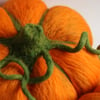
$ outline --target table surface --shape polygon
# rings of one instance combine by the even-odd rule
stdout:
[[[100,44],[100,0],[43,0],[48,6],[49,8],[57,5],[62,5],[70,7],[74,9],[80,13],[86,20],[90,27],[93,34],[93,47],[97,48],[96,47]],[[2,3],[8,0],[0,0],[0,3]]]

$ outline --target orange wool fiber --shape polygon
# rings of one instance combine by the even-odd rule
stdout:
[[[54,71],[50,79],[42,83],[34,85],[29,85],[28,88],[33,96],[37,99],[35,100],[58,100],[56,99],[63,100],[77,100],[77,95],[76,91],[70,82],[65,76],[65,75],[56,68],[54,68]],[[28,3],[28,0],[24,0],[23,5],[21,0],[10,0],[5,4],[2,6],[7,9],[11,14],[17,18],[22,25],[29,23],[37,24],[40,20],[41,16],[42,16],[46,9],[46,7],[44,3],[42,1],[38,0],[30,0]],[[20,81],[16,80],[13,81],[1,79],[0,84],[0,94],[2,94],[2,96],[0,96],[0,100],[12,100],[10,99],[17,100],[27,100],[26,96],[23,93],[20,86],[21,85]],[[5,11],[1,8],[1,10],[5,15],[5,16],[1,18],[5,18],[3,22],[2,20],[0,25],[1,25],[3,24],[4,26],[3,28],[0,26],[0,30],[2,31],[5,30],[5,32],[1,34],[0,32],[1,38],[2,37],[11,37],[16,34],[16,31],[10,18]],[[19,66],[15,64],[12,63],[7,66],[9,67],[5,67],[2,71],[4,74],[22,74],[23,71],[19,69]],[[39,62],[35,65],[36,67],[36,69],[34,71],[33,75],[42,75],[42,71],[43,73],[45,72],[47,67],[46,64],[42,58],[41,59],[41,60],[36,61]],[[2,60],[4,57],[1,57]],[[37,74],[35,71],[38,71]],[[28,6],[28,10],[27,8]],[[6,22],[5,20],[6,18]],[[62,78],[63,76],[63,80]],[[6,96],[5,94],[6,92]],[[15,9],[12,9],[13,8]],[[8,22],[10,23],[7,23]],[[3,53],[2,54],[3,56]]]
[[[89,93],[86,94],[80,97],[79,100],[100,100],[100,83],[94,90],[93,92]]]
[[[100,100],[100,93],[88,93],[79,98],[79,100]]]
[[[21,84],[19,80],[7,80],[0,78],[0,100],[27,100],[27,98],[22,91],[21,86]],[[4,74],[8,75],[17,74],[23,74],[24,73],[20,66],[18,64],[14,63],[9,63],[8,65],[1,70]]]
[[[71,83],[61,71],[55,66],[54,65],[54,69],[53,73],[49,79],[39,84],[31,85],[29,85],[29,89],[31,93],[36,99],[37,100],[77,100],[77,94],[75,89]],[[36,77],[43,76],[46,72],[47,67],[46,64],[45,60],[41,57],[40,57],[35,64],[34,69],[36,69],[32,71],[31,77]]]
[[[50,55],[51,54],[54,61],[64,70],[71,80],[72,83],[76,90],[79,96],[80,95],[90,91],[94,88],[95,88],[99,81],[100,64],[100,61],[98,57],[99,56],[89,53],[85,48],[80,51],[76,53],[70,53],[58,50],[55,49],[50,51]]]
[[[92,44],[92,35],[89,27],[86,21],[85,20],[79,13],[72,9],[68,7],[60,6],[57,6],[50,8],[49,11],[46,16],[44,20],[43,25],[44,31],[47,37],[54,40],[68,41],[72,41],[77,43],[79,40],[82,32],[86,31],[87,32],[88,32],[89,39],[91,46]]]
[[[14,15],[15,18],[18,19],[18,20],[23,26],[27,24],[28,23],[38,24],[38,23],[40,20],[43,14],[46,10],[47,8],[43,1],[41,0],[24,0],[22,3],[22,0],[8,0],[8,2],[7,2],[2,6],[5,8],[13,15]]]
[[[18,20],[23,26],[28,23],[38,24],[38,23],[40,20],[42,16],[46,10],[47,8],[43,1],[39,0],[24,0],[24,2],[23,2],[20,0],[8,0],[4,5],[3,4],[1,8],[0,6],[0,38],[3,37],[3,38],[7,38],[15,36],[17,32],[14,25],[13,24],[13,23],[8,15],[2,7],[6,8],[17,20],[18,18]],[[6,56],[7,56],[9,51],[8,48],[0,44],[0,60],[1,60]]]
[[[5,46],[1,44],[0,45],[0,60],[1,60],[7,56],[9,52],[8,48]]]
[[[98,82],[99,78],[100,66],[100,62],[98,56],[90,53],[83,49],[79,52],[75,53],[70,53],[54,49],[50,51],[52,58],[56,63],[60,65],[60,66],[70,78],[70,81],[65,75],[65,74],[60,71],[55,64],[53,73],[49,79],[41,83],[37,84],[28,85],[27,87],[30,92],[36,99],[37,100],[77,100],[77,95],[79,95],[90,91],[94,88],[95,88]],[[82,16],[75,11],[67,7],[59,6],[57,6],[50,9],[49,10],[44,19],[43,24],[44,33],[48,38],[53,40],[68,41],[78,42],[80,38],[80,36],[83,31],[87,31],[89,38],[91,46],[92,44],[92,35],[90,29],[88,25]],[[43,1],[41,0],[23,0],[23,3],[22,0],[8,0],[5,4],[0,7],[0,19],[1,17],[0,24],[0,37],[7,38],[15,36],[17,33],[12,21],[6,12],[3,8],[7,9],[21,24],[23,26],[24,26],[29,23],[36,24],[38,24],[42,16],[47,9],[47,8]],[[1,78],[0,79],[0,100],[28,100],[28,99],[22,91],[21,86],[21,82],[18,80],[5,80]],[[35,63],[30,77],[38,77],[44,75],[47,69],[47,66],[45,60],[41,56]],[[5,74],[11,75],[12,74],[24,74],[23,69],[17,64],[12,62],[2,69],[1,71]],[[8,48],[0,44],[0,60],[1,60],[6,56],[7,56],[9,52]]]

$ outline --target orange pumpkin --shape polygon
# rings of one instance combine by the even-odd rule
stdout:
[[[56,42],[64,42],[66,46],[68,44],[67,43],[63,41],[70,41],[78,43],[80,39],[81,34],[83,31],[87,31],[88,33],[90,43],[92,46],[92,37],[91,32],[86,22],[80,14],[79,14],[75,11],[67,7],[59,6],[51,8],[45,15],[46,16],[42,17],[44,13],[47,9],[46,5],[40,0],[24,0],[22,4],[22,0],[9,0],[0,9],[0,37],[3,44],[0,45],[0,50],[3,52],[0,52],[0,59],[2,63],[0,63],[4,68],[1,69],[1,72],[7,76],[4,76],[0,73],[1,76],[5,78],[11,78],[11,80],[5,80],[7,79],[0,78],[0,100],[27,100],[29,97],[29,100],[43,100],[77,100],[77,95],[90,91],[97,85],[99,78],[99,68],[100,62],[97,55],[89,53],[84,47],[81,51],[80,51],[76,53],[70,53],[60,50],[55,49],[49,50],[51,47],[49,46],[49,42],[51,41]],[[16,30],[15,26],[20,25],[15,23],[11,20],[11,18],[15,21],[9,14],[9,13],[14,16],[15,19],[17,19],[21,26],[17,28],[18,30]],[[26,67],[26,65],[30,64],[32,68],[33,65],[28,62],[34,62],[34,68],[30,70],[30,66]],[[7,57],[9,53],[12,54],[12,58],[9,58],[10,60],[5,59],[5,61],[3,59]],[[17,74],[19,75],[15,77],[9,76],[6,75],[11,75],[13,74]],[[23,64],[23,61],[19,59],[24,59],[25,64]],[[38,25],[40,21],[42,22],[42,25]],[[50,70],[46,69],[48,64]],[[32,79],[29,84],[28,82],[31,77]],[[41,78],[46,81],[41,82]],[[54,68],[54,70],[51,70],[50,67]],[[50,41],[46,41],[49,37]],[[75,45],[71,45],[69,46],[75,47]],[[56,64],[52,64],[53,60]],[[6,61],[8,62],[6,65],[4,62]],[[35,58],[32,56],[36,56],[36,59],[32,59]],[[50,51],[48,53],[45,49]],[[38,41],[32,41],[36,39]],[[14,50],[10,51],[10,48]],[[44,36],[42,33],[46,34]],[[30,84],[32,82],[35,84]],[[43,56],[40,54],[43,53]],[[51,56],[49,56],[49,53],[50,53]],[[21,28],[20,32],[19,28]],[[43,35],[43,36],[41,39],[42,34]],[[40,53],[40,49],[42,50]],[[13,57],[17,57],[16,59]],[[13,61],[11,62],[9,63],[9,61]],[[27,86],[27,88],[24,87]],[[4,10],[6,9],[7,11]],[[5,44],[7,45],[2,45]],[[44,79],[46,78],[47,80]],[[26,91],[29,90],[28,92]],[[32,97],[34,96],[35,98]]]

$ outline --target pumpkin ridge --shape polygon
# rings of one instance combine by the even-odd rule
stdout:
[[[27,23],[38,24],[39,21],[42,15],[45,11],[47,8],[46,4],[41,0],[24,0],[23,4],[20,0],[13,0],[15,1],[11,0],[9,2],[8,0],[5,4],[4,3],[2,7],[6,9],[12,14],[14,15],[17,20],[18,18],[18,21],[22,24],[20,25],[25,26]]]
[[[64,51],[73,52],[77,52],[79,51],[85,46],[87,49],[89,51],[96,54],[100,54],[100,50],[96,50],[92,48],[91,47],[88,38],[87,32],[83,32],[80,40],[78,44],[75,48],[72,48],[68,46],[66,46],[58,41],[54,41],[50,40],[46,37],[44,33],[43,28],[41,25],[42,20],[41,18],[40,25],[30,24],[30,23],[25,25],[25,26],[20,29],[20,34],[17,35],[9,41],[9,45],[7,45],[11,47],[12,52],[10,52],[10,56],[11,55],[13,60],[11,61],[14,61],[21,65],[25,72],[24,76],[22,77],[21,78],[22,84],[22,89],[24,93],[29,99],[30,100],[35,100],[34,96],[33,98],[32,96],[26,87],[28,83],[38,83],[42,82],[46,80],[50,77],[53,72],[54,63],[52,58],[48,51],[53,48],[60,49]],[[44,58],[46,62],[48,68],[46,74],[43,76],[32,79],[29,75],[31,70],[30,71],[30,66],[34,65],[33,60],[42,55],[43,55]],[[3,42],[8,39],[1,39]],[[21,62],[20,63],[20,58],[23,61]],[[6,61],[5,61],[3,65],[5,65]],[[13,58],[12,54],[13,56],[14,54],[14,60]],[[12,20],[13,23],[13,21],[17,22],[14,20]],[[19,28],[17,28],[18,30],[19,32]],[[1,77],[3,76],[1,73]],[[3,61],[2,59],[1,64]],[[16,23],[15,26],[16,28]],[[2,64],[1,66],[3,67]],[[17,60],[16,58],[17,56]]]
[[[3,8],[6,12],[10,18],[13,23],[13,24],[18,32],[19,31],[21,31],[19,30],[23,27],[22,26],[18,20],[10,13],[4,8]]]
[[[65,78],[69,78],[67,79],[72,83],[69,77],[65,71],[63,71],[65,70],[61,68],[60,65],[55,62],[54,61],[55,66],[67,77]]]

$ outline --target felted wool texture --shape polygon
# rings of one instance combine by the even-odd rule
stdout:
[[[72,83],[76,90],[79,95],[83,94],[90,91],[94,88],[95,88],[99,81],[100,64],[100,61],[98,57],[99,56],[89,53],[84,47],[83,49],[76,53],[70,53],[59,50],[53,49],[54,50],[50,50],[50,54],[51,54],[53,59],[66,73],[70,78],[72,82]],[[71,47],[75,47],[75,45],[70,45]]]
[[[40,20],[43,14],[47,8],[43,1],[39,0],[24,0],[24,2],[23,2],[20,0],[9,0],[3,5],[1,5],[5,8],[15,17],[16,17],[23,26],[28,23],[30,23],[37,24]],[[0,37],[7,38],[15,36],[17,33],[17,32],[10,18],[3,8],[1,6],[0,8],[0,20],[1,18],[0,23]],[[6,47],[1,44],[0,45],[0,52],[1,50],[0,55],[3,55],[1,56],[0,56],[0,60],[2,60],[7,54],[8,56],[9,51],[7,47]]]
[[[88,93],[84,95],[77,100],[100,100],[100,93]]]
[[[68,7],[62,6],[56,6],[51,8],[50,8],[43,22],[43,26],[45,34],[48,38],[55,40],[66,41],[70,41],[78,43],[79,40],[82,33],[82,32],[86,31],[84,32],[88,32],[88,37],[91,45],[92,45],[92,41],[93,41],[92,37],[92,33],[89,26],[83,17],[83,15],[82,17],[79,13],[72,9]]]
[[[28,23],[37,24],[40,20],[43,14],[47,8],[47,7],[43,1],[41,0],[24,0],[23,2],[20,0],[8,0],[8,2],[7,2],[2,6],[5,8],[13,15],[14,15],[15,18],[18,19],[18,20],[23,26]]]
[[[81,96],[79,99],[80,100],[100,100],[100,84],[94,89],[95,90],[89,93],[85,93],[87,94]]]
[[[51,77],[47,80],[43,82],[38,84],[28,85],[27,87],[28,89],[34,97],[38,100],[77,100],[77,91],[78,93],[79,94],[84,93],[89,91],[96,86],[96,85],[98,81],[98,73],[99,69],[98,67],[100,64],[99,60],[96,55],[91,54],[84,50],[83,49],[79,55],[78,54],[78,53],[73,54],[62,51],[56,50],[52,50],[51,53],[52,57],[56,63],[58,63],[61,67],[68,75],[72,82],[72,84],[65,75],[58,69],[54,65],[54,71]],[[79,41],[80,34],[84,31],[88,32],[91,45],[92,45],[92,36],[89,28],[86,22],[81,20],[84,18],[80,18],[79,19],[80,15],[75,15],[76,17],[72,18],[74,17],[69,17],[69,15],[66,15],[69,11],[66,11],[70,8],[59,6],[61,7],[56,7],[49,9],[49,11],[45,17],[43,23],[44,34],[49,38],[55,40],[71,41],[75,42]],[[47,9],[46,5],[40,0],[24,0],[22,4],[22,0],[10,0],[4,4],[3,7],[7,9],[21,24],[23,27],[26,24],[30,23],[34,24],[38,24],[42,16]],[[1,79],[0,84],[0,94],[3,96],[0,96],[0,100],[27,100],[27,98],[21,90],[20,81],[16,80],[12,80],[12,81]],[[1,16],[0,25],[0,37],[8,38],[8,37],[16,36],[17,32],[10,18],[3,8],[0,7],[0,18]],[[35,77],[44,75],[47,67],[45,62],[43,58],[39,58],[36,63],[34,67],[32,74],[31,72],[31,77]],[[2,68],[2,72],[6,74],[23,74],[23,71],[19,65],[14,63],[12,63],[8,65],[7,70],[6,67],[3,70]],[[1,54],[2,55],[0,59],[3,59],[9,52],[10,51],[6,48],[8,47],[3,47],[4,49],[4,53],[0,52]],[[70,10],[71,16],[74,16],[75,13],[71,10],[71,12]],[[72,27],[70,23],[73,22],[72,24],[75,25]],[[65,19],[63,19],[65,15],[67,16]],[[70,18],[74,19],[72,20],[72,22]],[[67,23],[65,23],[69,21],[71,22]],[[80,58],[83,57],[82,59],[77,59]],[[62,12],[64,9],[64,13]],[[81,22],[81,24],[78,23]],[[75,24],[74,22],[75,19]],[[85,67],[82,66],[84,65]]]
[[[36,99],[37,100],[77,100],[77,95],[76,91],[71,83],[61,71],[55,66],[54,65],[54,69],[53,73],[49,79],[39,84],[37,84],[29,85],[29,89],[31,93]],[[45,60],[44,61],[43,57],[40,57],[36,62],[34,68],[32,72],[31,77],[37,77],[42,76],[46,73],[47,67]]]
[[[77,94],[74,88],[68,79],[66,79],[66,76],[55,67],[54,70],[53,74],[52,75],[49,79],[42,83],[38,84],[28,85],[27,87],[33,96],[35,96],[36,100],[63,100],[61,99],[66,100],[77,100]],[[0,100],[27,100],[27,98],[23,93],[21,88],[21,84],[19,80],[5,80],[1,78],[0,79]],[[39,58],[36,63],[34,67],[35,67],[35,71],[34,69],[32,73],[31,72],[31,77],[35,77],[43,75],[45,72],[47,67],[45,62],[46,61],[42,59],[44,58]],[[8,64],[4,69],[3,67],[2,71],[5,75],[6,74],[10,75],[15,74],[24,74],[23,70],[22,70],[21,66],[17,65],[19,64],[13,63]]]
[[[55,67],[54,74],[49,80],[48,80],[43,83],[42,83],[35,85],[29,85],[28,87],[32,95],[38,100],[63,100],[76,100],[77,96],[77,94],[74,88],[71,83],[70,83],[68,79],[66,79],[65,75],[56,68]],[[46,6],[41,2],[43,1],[35,0],[31,2],[27,2],[27,0],[24,1],[23,3],[19,0],[13,1],[15,0],[10,0],[5,4],[2,6],[7,9],[14,17],[16,17],[23,26],[27,23],[32,23],[37,24],[39,21],[42,15],[46,9]],[[12,100],[10,99],[19,100],[27,100],[26,96],[23,94],[20,84],[21,86],[20,81],[16,80],[13,81],[1,79],[1,83],[0,88],[2,96],[0,96],[0,99],[5,100]],[[6,38],[11,37],[17,34],[17,32],[10,18],[7,14],[3,8],[1,8],[0,11],[1,11],[2,21],[0,21],[1,25],[2,25],[0,28],[0,37],[4,37]],[[11,63],[3,69],[2,70],[3,73],[6,74],[22,74],[23,71],[18,68],[20,68],[19,65],[18,65]],[[43,60],[38,62],[36,66],[36,70],[33,71],[41,71],[38,73],[37,74],[38,77],[39,73],[40,73],[41,76],[42,70],[44,73],[47,67],[44,61]],[[6,55],[10,52],[6,50],[5,49],[5,53],[8,52],[7,54],[4,54],[5,57]],[[40,63],[42,62],[38,68],[38,63],[40,62]],[[60,85],[55,85],[58,83]],[[2,60],[4,57],[1,57]],[[11,8],[15,8],[14,10]],[[33,10],[34,7],[34,12]],[[40,8],[40,13],[39,11]],[[31,12],[32,14],[29,13]],[[9,22],[8,24],[6,23]],[[40,68],[43,67],[42,69]],[[64,77],[63,79],[61,78]],[[6,96],[5,94],[6,91]],[[27,8],[28,6],[28,10]],[[35,13],[35,17],[34,15]],[[30,19],[31,17],[31,21]],[[6,28],[7,26],[7,30]],[[2,54],[3,56],[3,52]],[[57,77],[56,75],[57,73]],[[67,96],[66,94],[67,92]],[[69,92],[70,91],[72,92]]]
[[[19,80],[7,80],[0,78],[0,100],[27,100],[27,98],[22,91],[21,86],[21,84]],[[4,74],[8,75],[17,74],[24,74],[23,69],[21,68],[22,67],[17,64],[12,62],[13,63],[10,63],[5,67],[1,70]]]

